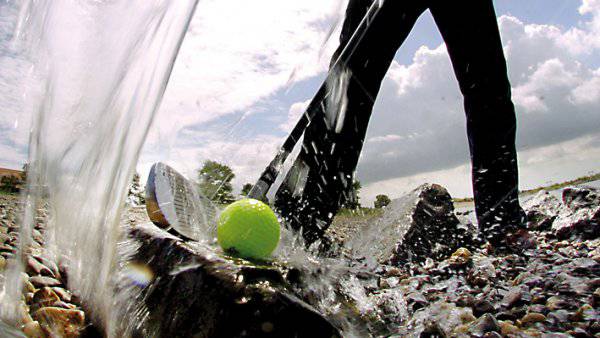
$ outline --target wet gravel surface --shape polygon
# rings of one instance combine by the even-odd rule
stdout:
[[[537,205],[540,215],[532,225],[532,237],[538,245],[534,248],[509,253],[497,251],[485,246],[469,249],[461,248],[448,258],[398,266],[382,264],[375,270],[375,275],[363,278],[364,295],[374,307],[361,307],[356,297],[357,309],[364,317],[380,324],[380,329],[370,331],[374,335],[407,337],[600,337],[600,239],[595,231],[588,231],[595,223],[576,222],[568,230],[552,228],[553,221],[564,219],[559,209],[566,206],[560,204],[550,212]],[[19,306],[21,310],[17,326],[30,337],[74,337],[84,335],[89,324],[76,294],[67,289],[67,275],[60,265],[43,249],[45,212],[41,210],[36,217],[33,244],[25,252],[26,272],[22,276],[25,285]],[[4,279],[5,271],[15,262],[18,237],[18,197],[0,195],[0,278]],[[131,223],[146,222],[145,209],[132,207],[125,217]],[[345,236],[347,232],[356,231],[362,221],[354,221],[351,226],[347,221],[331,230]],[[545,215],[551,217],[552,221],[544,220]],[[358,275],[351,278],[362,278]]]

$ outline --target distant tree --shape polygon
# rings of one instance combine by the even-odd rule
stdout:
[[[135,173],[132,179],[132,181],[129,187],[128,196],[128,202],[133,205],[141,205],[145,204],[145,192],[140,183],[140,175],[137,173]]]
[[[241,195],[245,197],[249,194],[253,186],[251,183],[247,183],[242,186]]]
[[[348,195],[348,198],[346,202],[343,207],[345,208],[354,210],[359,208],[360,206],[360,200],[359,193],[362,186],[359,180],[354,180],[352,184],[351,189]]]
[[[19,192],[19,187],[20,181],[18,177],[11,175],[6,175],[8,176],[3,176],[0,180],[0,188],[5,191],[10,193],[14,193]]]
[[[381,194],[376,196],[376,199],[374,203],[374,207],[377,208],[382,208],[390,204],[391,200],[390,199],[387,195]]]
[[[205,196],[220,204],[229,204],[235,200],[232,193],[233,189],[231,182],[235,175],[232,169],[226,165],[210,160],[204,161],[204,163],[202,168],[198,170],[199,187],[201,193]]]
[[[21,184],[24,185],[26,184],[28,175],[29,168],[29,164],[28,163],[24,163],[22,167]]]

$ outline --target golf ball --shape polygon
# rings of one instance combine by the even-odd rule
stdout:
[[[252,199],[244,199],[235,202],[226,207],[220,215],[217,228],[217,239],[220,246],[227,251],[233,251],[238,255],[245,258],[263,259],[267,257],[274,251],[278,244],[280,237],[280,224],[275,214],[268,205],[258,200]]]

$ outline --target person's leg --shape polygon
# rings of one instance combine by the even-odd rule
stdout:
[[[305,133],[302,148],[294,166],[299,171],[305,167],[304,180],[299,183],[295,174],[288,175],[276,198],[276,206],[289,225],[296,230],[302,228],[305,239],[310,243],[320,238],[331,222],[335,214],[348,199],[353,176],[362,147],[373,105],[383,79],[399,46],[406,38],[420,14],[424,11],[423,5],[415,5],[420,1],[387,0],[380,11],[347,65],[348,83],[345,93],[345,113],[333,118],[328,109],[338,110],[341,103],[329,100],[322,105],[323,111],[311,121]],[[340,39],[340,47],[333,57],[335,59],[362,19],[372,2],[371,0],[350,0]]]
[[[473,188],[476,212],[480,229],[486,238],[494,244],[499,244],[506,234],[524,225],[525,217],[518,200],[518,177],[517,156],[515,147],[516,121],[514,106],[511,100],[511,91],[494,8],[491,0],[464,0],[458,1],[432,0],[430,9],[444,39],[464,98],[464,104],[467,120],[467,130],[471,155]]]

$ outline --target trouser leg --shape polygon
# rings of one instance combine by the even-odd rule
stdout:
[[[524,224],[524,214],[518,202],[518,177],[517,156],[515,146],[516,120],[506,66],[492,0],[463,0],[459,1],[431,0],[430,9],[444,39],[464,98],[464,104],[467,120],[467,128],[472,164],[472,178],[476,212],[480,229],[487,239],[494,243],[499,242],[507,232]]]
[[[364,141],[371,112],[383,78],[392,61],[396,51],[409,33],[418,17],[426,8],[422,5],[415,5],[418,1],[387,0],[351,58],[345,69],[340,69],[340,73],[349,72],[347,86],[344,91],[346,108],[343,114],[339,114],[337,120],[332,117],[328,109],[338,110],[342,101],[327,100],[322,106],[323,110],[310,123],[306,130],[301,150],[294,166],[308,168],[308,174],[301,194],[292,204],[288,202],[295,199],[291,196],[295,183],[289,184],[279,191],[276,206],[292,227],[296,229],[302,227],[305,239],[309,242],[318,239],[330,224],[335,214],[348,199],[354,173]],[[362,19],[372,2],[371,0],[350,0],[340,39],[340,47],[333,57],[335,59]]]

